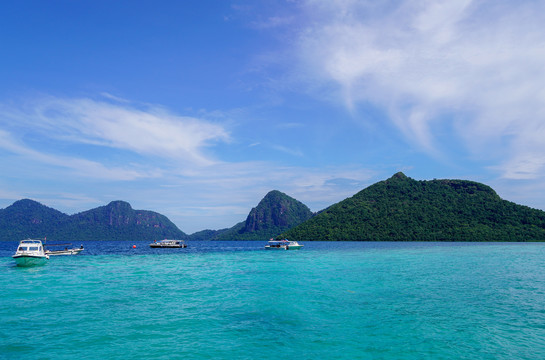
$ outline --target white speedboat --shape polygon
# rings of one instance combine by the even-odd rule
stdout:
[[[152,248],[186,248],[187,246],[184,242],[183,240],[172,240],[164,239],[166,240],[156,241],[148,245]]]
[[[292,241],[285,239],[281,240],[277,240],[271,239],[265,247],[266,250],[297,250],[305,246],[300,244],[296,241]]]
[[[49,256],[45,253],[43,245],[41,240],[33,239],[28,239],[20,241],[20,242],[16,252],[12,257],[13,257],[18,267],[19,266],[26,267],[31,266],[42,265],[46,263],[49,258]]]

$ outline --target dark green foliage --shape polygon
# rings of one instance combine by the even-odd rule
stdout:
[[[259,203],[256,207],[251,210],[246,220],[225,231],[214,234],[210,239],[215,240],[265,240],[275,236],[311,218],[313,214],[307,206],[293,198],[277,190],[273,190],[268,193]]]
[[[7,208],[0,211],[0,240],[20,240],[26,238],[40,238],[47,237],[48,242],[65,241],[104,240],[153,240],[167,238],[186,239],[187,235],[181,231],[166,217],[155,212],[140,210],[133,210],[128,203],[121,201],[114,201],[107,205],[77,214],[69,216],[31,200],[21,200]]]
[[[300,241],[320,240],[329,241],[545,241],[545,212],[503,200],[490,187],[476,182],[457,180],[414,181],[401,173],[397,173],[392,178],[375,184],[361,191],[355,195],[326,209],[308,221],[278,236]]]
[[[0,240],[19,240],[27,238],[43,238],[49,234],[51,230],[63,224],[68,220],[69,216],[56,210],[45,206],[35,201],[27,199],[23,199],[15,202],[10,206],[4,209],[0,209]]]

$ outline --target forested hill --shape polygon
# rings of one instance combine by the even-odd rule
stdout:
[[[63,232],[73,234],[72,237],[79,237],[83,240],[157,240],[168,238],[173,239],[186,239],[187,235],[180,230],[165,216],[156,212],[145,210],[134,210],[129,203],[122,201],[113,201],[107,205],[83,212],[71,216],[71,220],[68,225],[63,228]]]
[[[275,236],[311,218],[313,214],[308,207],[299,201],[277,190],[273,190],[266,194],[256,207],[252,208],[245,221],[238,223],[229,229],[225,229],[214,232],[210,231],[199,232],[191,235],[191,239],[224,240],[265,240]]]
[[[0,209],[0,240],[19,240],[27,238],[46,238],[50,242],[62,241],[103,240],[155,240],[166,238],[186,239],[187,235],[180,230],[165,216],[155,212],[144,210],[133,210],[129,203],[122,201],[114,201],[105,206],[103,206],[70,216],[32,200],[26,199],[18,201],[4,209]]]
[[[279,236],[299,241],[321,240],[326,241],[545,241],[545,212],[502,200],[490,186],[475,182],[460,180],[448,180],[416,181],[398,172],[393,177],[375,184],[361,191],[354,196],[329,207],[311,219]]]
[[[68,221],[70,216],[54,209],[41,204],[35,201],[27,199],[23,199],[15,202],[10,206],[0,210],[0,240],[22,240],[23,238],[36,237],[44,238],[51,230]]]

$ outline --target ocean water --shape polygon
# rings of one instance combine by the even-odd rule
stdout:
[[[113,242],[84,242],[84,253],[76,256],[52,257],[46,266],[31,268],[17,268],[11,258],[17,243],[0,243],[0,359],[545,359],[545,243],[345,243],[311,242],[300,251],[264,251],[265,242],[191,242],[188,249],[151,249],[144,243]]]

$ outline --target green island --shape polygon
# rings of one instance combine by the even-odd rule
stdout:
[[[308,207],[299,201],[277,190],[273,190],[268,193],[258,204],[255,208],[252,208],[245,221],[240,222],[230,228],[216,231],[208,230],[191,235],[190,239],[209,240],[266,240],[294,227],[312,218],[314,215]]]
[[[501,199],[491,187],[480,183],[462,180],[445,180],[415,181],[400,172],[388,179],[377,183],[338,203],[320,212],[311,219],[281,234],[278,238],[285,237],[298,241],[322,240],[327,241],[545,241],[545,212]]]
[[[0,241],[17,240],[28,238],[42,238],[46,237],[48,242],[82,241],[93,240],[146,240],[150,241],[167,238],[187,239],[187,235],[176,227],[167,217],[155,212],[143,210],[133,210],[129,203],[122,201],[113,201],[107,205],[72,215],[68,215],[29,199],[23,199],[0,211]]]

